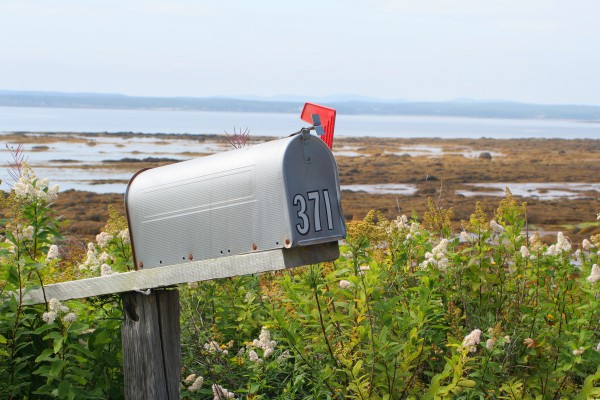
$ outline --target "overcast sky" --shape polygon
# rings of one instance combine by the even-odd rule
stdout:
[[[115,0],[0,0],[0,89],[115,93],[149,96],[222,96],[245,95],[268,96],[294,94],[308,97],[347,94],[409,100],[498,99],[551,104],[600,104],[600,0],[247,0],[179,0],[165,1]]]

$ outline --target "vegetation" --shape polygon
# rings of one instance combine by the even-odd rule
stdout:
[[[415,215],[390,221],[374,211],[363,220],[348,222],[348,237],[341,246],[342,256],[337,261],[279,272],[194,283],[181,287],[183,372],[181,398],[320,399],[587,399],[600,398],[600,302],[599,235],[584,241],[578,250],[561,232],[550,246],[526,230],[525,204],[518,204],[508,190],[493,216],[487,216],[478,204],[469,220],[463,222],[463,232],[453,232],[449,224],[452,211],[431,200],[421,223]],[[58,191],[23,164],[17,181],[2,201],[3,217],[0,248],[0,398],[114,399],[122,397],[122,364],[120,332],[122,309],[118,296],[61,302],[49,298],[45,305],[27,305],[26,292],[52,282],[127,271],[132,263],[127,227],[123,217],[114,212],[97,241],[83,250],[60,236],[60,221],[51,208]]]

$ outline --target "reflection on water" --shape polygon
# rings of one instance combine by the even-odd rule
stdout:
[[[514,196],[535,198],[541,200],[553,200],[561,198],[572,200],[581,198],[590,197],[589,192],[600,192],[600,184],[592,183],[476,183],[467,185],[472,187],[476,190],[457,190],[456,194],[467,197],[478,196],[491,196],[504,197],[507,186]]]
[[[462,156],[466,158],[478,158],[482,152],[488,153],[493,157],[499,157],[504,155],[501,153],[488,150],[474,150],[470,147],[458,148],[447,148],[423,145],[417,145],[415,146],[405,146],[401,147],[396,151],[391,152],[387,151],[383,153],[386,154],[400,156],[406,156],[417,157],[421,156],[428,157],[434,157],[448,155],[453,155]]]
[[[405,184],[355,184],[353,185],[341,185],[341,190],[344,191],[361,192],[361,191],[365,192],[369,194],[391,194],[404,195],[408,196],[416,193],[417,189],[415,185]]]

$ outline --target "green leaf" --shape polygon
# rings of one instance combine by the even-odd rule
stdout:
[[[57,394],[60,399],[64,399],[73,400],[75,397],[74,389],[72,384],[66,381],[62,381],[59,385]]]
[[[54,349],[45,349],[35,360],[36,363],[45,361],[52,360],[53,357],[52,356],[56,353],[52,350]]]

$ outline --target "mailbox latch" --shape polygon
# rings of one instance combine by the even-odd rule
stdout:
[[[312,139],[312,135],[310,133],[310,128],[303,128],[301,131],[301,136],[304,159],[305,163],[312,163],[312,153],[310,144]]]
[[[322,128],[320,117],[318,114],[312,114],[312,118],[313,126],[304,128],[294,134],[301,134],[302,140],[304,159],[305,163],[311,163],[312,161],[311,147],[310,146],[312,138],[310,131],[315,130],[318,135],[323,135],[324,133],[323,126]]]

